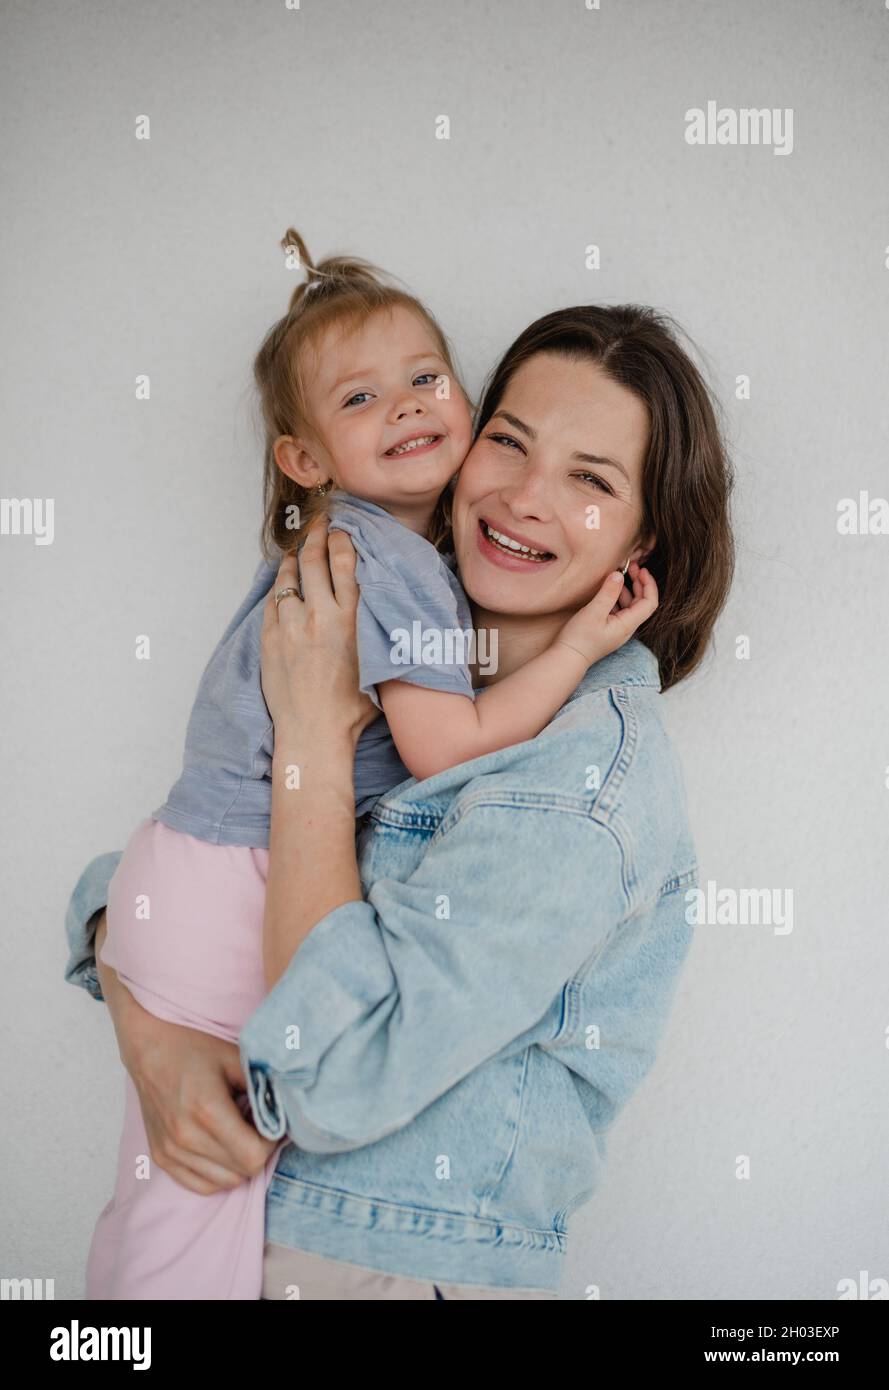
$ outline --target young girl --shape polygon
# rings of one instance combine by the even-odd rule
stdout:
[[[260,685],[260,638],[264,605],[283,553],[298,547],[316,516],[351,535],[361,596],[358,615],[360,685],[383,712],[360,736],[354,765],[356,818],[363,819],[381,795],[410,776],[420,778],[537,735],[568,699],[588,667],[617,645],[605,622],[621,591],[620,574],[613,575],[593,601],[568,621],[547,651],[498,683],[475,691],[470,674],[496,659],[496,634],[473,635],[467,602],[447,551],[450,486],[471,444],[471,414],[440,327],[417,299],[389,284],[365,261],[338,257],[313,266],[301,238],[291,228],[281,246],[298,251],[309,278],[294,291],[287,314],[269,331],[253,364],[266,427],[264,561],[204,671],[189,721],[181,775],[166,800],[131,836],[109,887],[106,940],[101,955],[145,1008],[162,1018],[233,1041],[266,993],[262,935],[271,800],[272,724]],[[87,1296],[94,1299],[257,1299],[260,1295],[266,1194],[281,1146],[270,1155],[263,1173],[227,1191],[199,1196],[152,1165],[137,1092],[129,1077],[114,1196],[99,1216],[88,1260]],[[476,543],[504,551],[516,573],[546,564],[550,557],[507,532],[481,528]],[[298,593],[283,591],[277,602],[300,602]],[[299,768],[288,771],[298,789]]]

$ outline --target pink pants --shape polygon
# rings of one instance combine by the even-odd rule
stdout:
[[[106,940],[101,955],[143,1007],[159,1017],[236,1043],[240,1030],[266,993],[262,956],[262,933],[268,854],[266,849],[210,844],[149,818],[134,831],[109,887]],[[182,1186],[151,1161],[136,1088],[126,1074],[125,1112],[114,1195],[98,1217],[88,1259],[86,1296],[90,1299],[259,1300],[262,1286],[266,1195],[284,1139],[270,1155],[262,1173],[229,1191],[202,1196]],[[245,1118],[251,1118],[248,1098],[242,1094],[237,1101]]]

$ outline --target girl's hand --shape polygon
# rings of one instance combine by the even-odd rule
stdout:
[[[327,518],[319,517],[311,524],[300,554],[299,571],[295,554],[284,557],[266,603],[261,640],[261,680],[264,697],[275,725],[276,742],[282,730],[291,729],[304,737],[328,728],[337,736],[347,732],[354,741],[380,712],[370,697],[360,692],[356,624],[359,590],[355,577],[356,553],[349,534],[337,529],[327,530]],[[288,594],[276,608],[275,594],[283,588],[298,588],[301,571],[303,598]]]
[[[640,567],[635,560],[627,568],[632,587],[632,597],[608,575],[596,595],[567,622],[558,634],[558,640],[563,640],[587,658],[590,665],[624,644],[656,609],[659,597],[655,580],[648,570]]]

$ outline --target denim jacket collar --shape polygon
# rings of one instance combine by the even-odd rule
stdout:
[[[654,654],[637,638],[633,637],[621,647],[602,658],[589,668],[567,703],[601,689],[617,685],[637,685],[653,687],[657,692],[662,689],[657,660]]]

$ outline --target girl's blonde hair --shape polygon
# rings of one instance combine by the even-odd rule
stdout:
[[[287,312],[269,329],[254,360],[253,373],[259,395],[264,433],[264,516],[260,541],[266,562],[278,564],[275,551],[294,552],[307,525],[326,508],[326,496],[298,484],[279,469],[274,456],[274,442],[284,434],[318,439],[308,408],[305,389],[303,351],[315,345],[324,331],[333,324],[342,324],[347,332],[360,328],[373,313],[401,306],[415,313],[428,328],[457,386],[461,388],[449,342],[434,317],[414,296],[392,284],[375,266],[358,257],[332,256],[315,265],[300,234],[290,227],[279,244],[286,251],[296,250],[307,277],[292,293]],[[451,546],[451,485],[447,485],[437,503],[426,537],[441,551]]]

